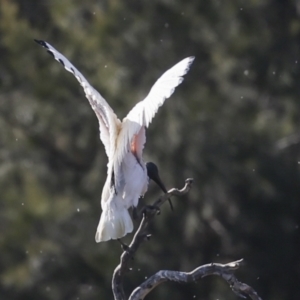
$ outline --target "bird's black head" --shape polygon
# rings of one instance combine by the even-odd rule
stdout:
[[[163,191],[165,193],[167,193],[167,191],[164,185],[159,176],[159,174],[157,166],[152,162],[147,162],[146,164],[147,172],[149,179],[153,180]]]
[[[153,180],[162,190],[165,193],[167,193],[167,191],[164,184],[163,183],[160,178],[157,166],[152,162],[147,162],[146,164],[147,172],[149,179]],[[173,206],[171,201],[169,197],[168,199],[169,203],[172,211],[173,211]]]

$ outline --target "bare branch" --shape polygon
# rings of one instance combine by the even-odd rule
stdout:
[[[235,294],[243,298],[247,295],[253,300],[262,300],[253,288],[246,284],[239,282],[234,275],[235,270],[239,268],[243,259],[225,264],[212,263],[201,266],[190,272],[185,272],[165,270],[161,270],[146,280],[138,287],[133,291],[128,300],[142,300],[156,287],[160,284],[167,281],[173,281],[181,283],[195,282],[207,276],[216,275],[221,277],[226,280]],[[143,217],[139,226],[129,246],[123,245],[124,251],[121,256],[120,263],[116,268],[113,275],[112,283],[112,287],[115,300],[127,300],[123,287],[123,277],[129,270],[129,263],[135,254],[142,242],[148,239],[150,235],[146,232],[149,224],[157,214],[157,209],[150,209],[145,208],[143,211]],[[187,179],[185,182],[185,186],[180,190],[174,188],[167,193],[161,196],[152,206],[158,208],[172,196],[181,196],[189,192],[192,186],[193,179]]]
[[[261,299],[253,288],[246,284],[239,282],[234,275],[235,270],[239,268],[243,260],[242,259],[237,261],[231,262],[227,264],[221,264],[213,263],[201,266],[190,272],[171,271],[167,270],[162,270],[158,272],[149,278],[145,281],[138,287],[134,290],[128,300],[141,300],[145,298],[148,293],[160,284],[167,281],[174,281],[180,283],[196,282],[202,278],[211,275],[217,275],[221,277],[228,282],[230,286],[234,293],[241,297],[245,298],[245,295],[247,295],[253,300],[261,300]]]
[[[112,282],[112,288],[115,300],[125,300],[126,298],[125,293],[123,287],[123,280],[124,274],[129,271],[129,263],[138,249],[141,243],[149,238],[150,235],[146,232],[146,230],[149,224],[157,214],[157,210],[153,209],[145,209],[143,212],[143,217],[141,222],[129,246],[124,246],[124,251],[121,256],[120,263],[116,268],[113,275]],[[153,207],[159,207],[165,202],[172,196],[181,196],[189,192],[192,186],[193,180],[190,178],[185,180],[185,186],[181,190],[174,188],[170,190],[165,194],[161,196],[153,205]]]

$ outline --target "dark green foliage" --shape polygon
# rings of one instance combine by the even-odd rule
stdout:
[[[110,288],[113,269],[117,265],[121,249],[117,242],[95,244],[94,236],[100,213],[100,197],[106,174],[107,159],[99,137],[97,120],[77,81],[33,42],[34,38],[46,40],[68,57],[107,100],[122,119],[134,104],[145,97],[155,80],[167,69],[186,56],[195,55],[196,59],[184,82],[160,110],[147,132],[145,159],[155,161],[160,168],[160,174],[168,188],[182,186],[185,178],[194,177],[194,188],[185,199],[173,199],[174,213],[166,205],[153,225],[151,241],[143,245],[133,262],[133,270],[125,281],[128,293],[148,276],[161,269],[191,270],[199,265],[213,261],[222,262],[244,258],[247,263],[238,275],[241,280],[253,286],[263,298],[271,300],[300,299],[300,228],[300,153],[300,84],[300,32],[299,5],[292,1],[221,1],[217,0],[207,1],[110,1],[46,0],[40,1],[0,0],[0,229],[0,298],[4,300],[67,299],[113,299]],[[197,284],[182,285],[168,284],[159,287],[146,299],[237,299],[220,279],[206,278]],[[149,204],[160,192],[152,183],[144,201]]]

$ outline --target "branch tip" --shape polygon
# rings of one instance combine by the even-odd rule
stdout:
[[[243,259],[238,260],[233,262],[231,262],[226,265],[232,269],[238,269],[243,263]]]
[[[193,178],[189,178],[185,180],[185,183],[191,185],[193,183],[194,179]]]

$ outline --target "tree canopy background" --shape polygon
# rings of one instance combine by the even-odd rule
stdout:
[[[168,188],[182,187],[185,178],[194,177],[193,190],[183,199],[174,199],[174,213],[166,205],[152,227],[153,238],[139,250],[126,283],[128,292],[150,275],[161,269],[170,269],[188,271],[199,265],[211,262],[223,262],[243,258],[247,263],[237,276],[254,287],[264,300],[300,299],[300,231],[299,227],[300,215],[300,100],[300,5],[299,1],[285,0],[184,1],[180,0],[129,1],[29,0],[0,0],[0,229],[0,299],[86,299],[112,299],[111,284],[112,273],[119,260],[120,246],[116,241],[95,244],[94,236],[100,213],[100,197],[106,174],[107,159],[99,137],[97,120],[76,79],[33,42],[34,38],[46,40],[70,59],[92,84],[107,100],[119,117],[123,118],[133,105],[144,98],[157,78],[166,70],[185,57],[195,55],[196,59],[183,83],[159,111],[147,132],[145,159],[155,161]],[[222,279],[210,277],[191,285],[165,284],[149,295],[147,299],[237,299]],[[151,183],[143,203],[151,203],[159,194],[157,187]]]

